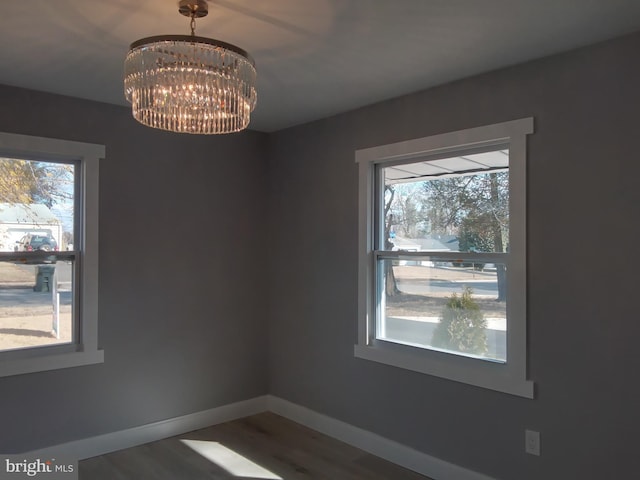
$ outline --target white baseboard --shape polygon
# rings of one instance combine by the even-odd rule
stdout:
[[[45,458],[57,455],[80,460],[155,441],[266,411],[270,411],[312,429],[406,468],[437,480],[495,480],[490,477],[464,468],[439,459],[373,433],[272,395],[265,395],[259,397],[199,412],[141,426],[49,447],[31,453],[34,457]]]
[[[262,396],[199,412],[136,427],[49,447],[30,453],[36,457],[47,458],[57,455],[80,460],[155,441],[225,422],[264,412],[267,404],[267,396]]]
[[[365,451],[401,466],[437,480],[494,480],[493,478],[439,459],[378,435],[319,413],[309,409],[274,396],[267,395],[267,409],[272,412]]]

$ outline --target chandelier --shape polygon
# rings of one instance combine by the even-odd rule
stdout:
[[[240,131],[248,126],[251,114],[256,104],[256,74],[255,63],[248,53],[236,46],[220,41],[195,35],[195,20],[208,14],[207,0],[180,0],[179,13],[191,18],[191,35],[165,35],[143,38],[131,44],[124,66],[124,83],[125,97],[131,104],[134,118],[141,123],[150,127],[181,133],[202,134],[222,134]]]

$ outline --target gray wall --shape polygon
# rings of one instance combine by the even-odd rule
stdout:
[[[0,379],[0,452],[18,452],[127,428],[203,410],[260,395],[267,392],[265,291],[264,287],[266,267],[261,253],[266,231],[266,135],[254,132],[216,137],[177,135],[146,128],[136,123],[125,108],[0,86],[0,131],[104,144],[108,155],[100,164],[100,229],[99,344],[105,351],[105,364]]]
[[[640,204],[638,144],[640,93],[640,34],[581,50],[490,73],[281,132],[270,136],[270,252],[270,393],[392,439],[432,455],[503,480],[627,478],[636,468],[639,387],[637,377],[640,324],[636,301]],[[536,400],[528,400],[354,358],[357,298],[357,173],[353,155],[356,149],[530,116],[535,117],[536,133],[530,136],[528,174],[528,308],[530,378],[537,382]],[[524,428],[542,432],[542,456],[538,458],[524,454]]]

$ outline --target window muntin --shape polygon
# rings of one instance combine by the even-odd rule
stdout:
[[[359,150],[355,153],[359,169],[359,248],[358,341],[353,349],[357,357],[533,399],[533,382],[527,379],[526,302],[526,138],[533,130],[533,118],[528,118]],[[505,347],[501,354],[498,347],[494,356],[455,351],[450,348],[435,347],[428,342],[415,342],[384,329],[385,314],[391,316],[398,313],[386,308],[385,269],[413,262],[438,265],[458,263],[472,269],[474,264],[491,264],[505,271],[497,283],[504,282],[506,321],[503,329],[493,328],[505,340],[495,339]],[[452,178],[506,172],[508,167],[509,182],[506,190],[509,220],[502,233],[503,246],[464,248],[464,252],[411,246],[407,241],[401,248],[388,241],[392,237],[390,228],[384,222],[385,177],[398,184],[417,182],[427,177]],[[423,274],[421,280],[426,285],[433,283],[429,275]],[[498,327],[500,322],[489,319],[488,326]]]
[[[13,344],[0,346],[0,376],[5,376],[103,362],[103,352],[98,347],[97,330],[98,264],[98,163],[105,153],[104,146],[6,133],[0,133],[0,158],[11,162],[0,163],[5,172],[17,172],[21,166],[28,171],[40,171],[39,182],[34,182],[26,188],[15,189],[16,182],[5,175],[0,183],[0,194],[5,212],[12,209],[17,210],[8,218],[0,215],[0,284],[6,285],[12,279],[16,290],[22,289],[22,298],[10,297],[10,292],[0,299],[0,309],[12,306],[20,310],[20,319],[9,319],[13,324],[0,333],[0,342],[9,335],[18,336],[38,330],[37,338],[22,345]],[[40,298],[30,297],[24,287],[30,283]],[[40,328],[32,328],[33,317],[41,315]],[[21,328],[17,322],[25,320],[30,328]],[[42,204],[55,213],[47,213]],[[44,334],[50,321],[51,330]],[[21,221],[9,224],[17,218]]]

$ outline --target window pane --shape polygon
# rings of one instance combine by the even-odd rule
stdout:
[[[381,168],[381,173],[384,181],[383,232],[383,237],[378,246],[379,250],[409,251],[507,252],[509,240],[509,198],[508,149]]]
[[[42,251],[73,250],[74,216],[75,209],[74,196],[74,164],[69,164],[6,158],[0,158],[0,251]]]
[[[57,260],[51,263],[22,264],[6,261],[0,262],[0,350],[6,350],[69,343],[73,341],[73,262]]]
[[[506,361],[506,302],[498,299],[504,298],[504,292],[499,292],[506,284],[506,270],[503,264],[483,264],[455,267],[450,263],[425,260],[418,258],[404,257],[404,259],[382,259],[378,261],[380,301],[377,330],[377,339],[423,348],[446,351],[451,353],[502,362]]]
[[[62,261],[54,253],[73,249],[75,202],[75,164],[12,158],[0,158],[0,253],[0,278],[0,351],[75,342],[73,328],[73,255]]]

